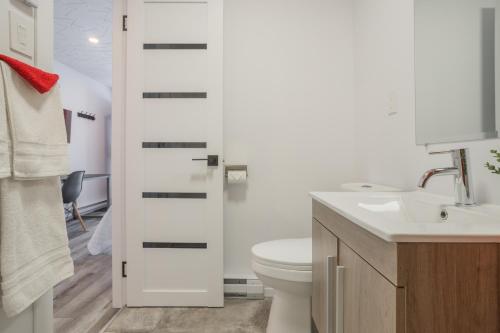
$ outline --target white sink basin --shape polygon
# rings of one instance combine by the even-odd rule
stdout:
[[[420,190],[415,192],[377,192],[373,193],[361,192],[311,192],[313,198],[332,209],[352,222],[383,239],[390,242],[491,242],[500,243],[500,206],[492,205],[484,205],[467,208],[454,206],[453,198],[431,194]]]

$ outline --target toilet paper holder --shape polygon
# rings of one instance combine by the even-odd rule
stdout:
[[[247,165],[225,165],[225,175],[226,179],[228,176],[228,172],[231,171],[245,171],[247,174],[248,177]]]

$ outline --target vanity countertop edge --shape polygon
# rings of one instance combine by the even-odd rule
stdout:
[[[463,230],[454,225],[448,224],[429,224],[428,227],[439,229],[414,232],[411,230],[404,230],[405,226],[403,221],[396,229],[391,230],[391,226],[388,222],[386,225],[374,223],[368,223],[346,209],[342,209],[340,204],[332,200],[331,196],[347,196],[355,194],[355,192],[310,192],[312,200],[326,207],[358,227],[384,241],[391,243],[500,243],[500,217],[498,223],[492,224],[483,223],[475,226],[474,230]],[[494,207],[499,210],[500,206],[489,205],[485,205],[485,207]],[[409,229],[419,227],[418,225],[412,225],[408,224]],[[446,198],[446,197],[435,195],[436,198]],[[394,194],[390,193],[380,192],[379,194]],[[392,226],[396,225],[392,222]]]

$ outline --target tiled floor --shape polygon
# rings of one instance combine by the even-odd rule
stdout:
[[[226,299],[224,308],[126,308],[115,318],[105,331],[105,333],[264,333],[267,323],[271,303],[270,299],[262,300]]]

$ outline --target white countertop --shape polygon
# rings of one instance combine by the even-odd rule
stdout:
[[[423,191],[414,192],[312,192],[311,196],[315,200],[330,208],[350,221],[373,234],[389,242],[469,242],[500,243],[500,206],[492,205],[483,205],[467,208],[454,206],[453,198],[431,194]],[[441,219],[441,213],[444,208],[448,215],[446,220]]]

